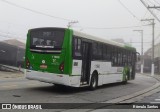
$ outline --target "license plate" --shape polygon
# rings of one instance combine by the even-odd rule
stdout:
[[[46,69],[47,67],[47,65],[40,65],[41,70],[42,69]]]

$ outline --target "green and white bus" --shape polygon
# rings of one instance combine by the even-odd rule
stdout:
[[[29,30],[27,36],[25,58],[26,78],[33,80],[38,80],[43,82],[52,83],[56,85],[62,85],[74,87],[79,87],[88,86],[92,89],[94,89],[98,86],[105,84],[119,82],[126,82],[135,78],[136,49],[116,42],[105,39],[103,39],[83,33],[76,31],[72,29],[64,28],[52,28],[38,28]]]

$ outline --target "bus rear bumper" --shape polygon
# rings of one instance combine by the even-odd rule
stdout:
[[[43,82],[57,84],[61,84],[63,85],[75,87],[79,87],[80,86],[80,82],[79,81],[80,77],[72,77],[66,74],[65,75],[63,74],[58,74],[52,73],[42,72],[30,70],[25,70],[25,74],[27,79],[33,80],[37,80]]]

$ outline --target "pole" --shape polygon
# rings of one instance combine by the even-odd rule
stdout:
[[[144,61],[143,56],[143,30],[141,30],[141,73],[143,74]]]
[[[136,31],[141,33],[141,74],[143,74],[144,63],[143,54],[143,30],[134,30],[132,31]]]
[[[151,76],[154,76],[154,28],[155,26],[154,19],[144,19],[140,21],[150,21],[148,22],[153,21],[151,22],[152,24],[152,58],[151,61],[152,59],[151,70]]]
[[[160,20],[157,16],[157,15],[152,12],[154,11],[149,10],[149,8],[147,4],[146,4],[144,0],[140,0],[142,3],[148,10],[157,20],[159,23],[160,21]]]
[[[77,21],[72,21],[68,22],[68,26],[67,24],[68,28],[69,28],[74,24],[79,22]]]
[[[18,67],[18,59],[19,47],[17,45],[17,50],[16,54],[17,52],[16,57],[16,67]]]
[[[155,27],[154,18],[152,21],[152,67],[151,76],[154,76],[154,25]]]

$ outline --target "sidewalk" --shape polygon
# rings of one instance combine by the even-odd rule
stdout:
[[[150,73],[144,73],[141,75],[144,75],[155,78],[159,81],[160,81],[160,75],[158,74],[156,74],[153,76],[152,77]],[[141,74],[140,72],[139,74]]]
[[[24,69],[20,67],[16,67],[7,65],[4,65],[0,64],[0,71],[5,71],[12,72],[17,71],[18,72],[19,71],[24,73]]]
[[[0,79],[9,78],[17,78],[24,77],[24,73],[20,72],[10,72],[0,71]]]

